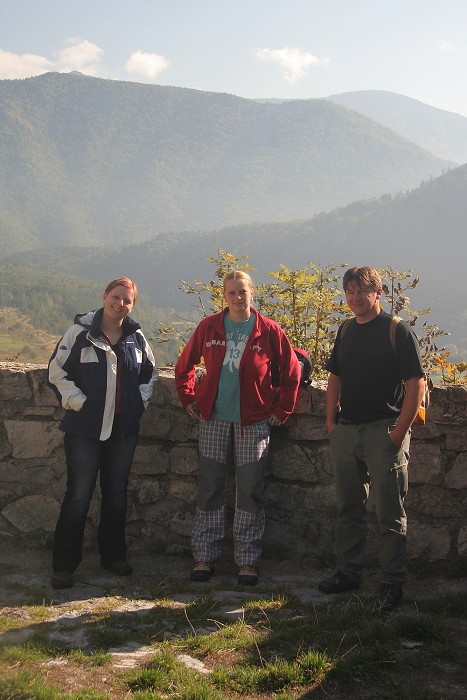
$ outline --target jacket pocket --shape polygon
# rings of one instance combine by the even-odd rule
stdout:
[[[93,363],[98,363],[98,359],[97,354],[94,347],[90,346],[82,347],[80,354],[80,361],[82,364]]]

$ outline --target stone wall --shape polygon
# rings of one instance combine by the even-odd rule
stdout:
[[[64,490],[66,475],[62,435],[58,427],[62,412],[46,383],[44,367],[0,363],[0,535],[42,545],[50,545]],[[297,409],[285,426],[273,430],[265,493],[267,521],[264,543],[265,556],[296,559],[311,558],[322,564],[332,562],[335,511],[333,474],[324,427],[325,385],[317,382],[312,388],[301,389]],[[154,395],[144,416],[130,482],[127,532],[130,549],[187,553],[195,506],[197,466],[197,426],[179,405],[171,370],[162,370]],[[461,387],[434,388],[427,426],[414,428],[411,452],[409,493],[406,502],[409,519],[409,550],[411,559],[455,561],[467,557],[467,391]],[[97,492],[91,505],[86,532],[86,546],[94,543],[99,514],[99,500]],[[370,560],[375,558],[377,536],[372,505],[370,501],[368,554]],[[233,476],[227,484],[230,516],[233,496]]]

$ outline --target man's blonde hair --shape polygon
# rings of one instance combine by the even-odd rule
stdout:
[[[350,267],[345,273],[343,279],[343,288],[345,292],[348,286],[353,283],[359,287],[365,287],[377,291],[382,288],[382,280],[377,270],[371,267],[366,266]]]

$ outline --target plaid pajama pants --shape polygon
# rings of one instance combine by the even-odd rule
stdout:
[[[233,527],[234,553],[235,561],[238,566],[257,566],[261,557],[261,541],[265,525],[265,516],[263,500],[264,476],[264,467],[269,448],[270,428],[266,421],[252,425],[246,426],[219,420],[204,421],[201,417],[199,435],[199,451],[200,451],[197,506],[192,536],[192,549],[194,560],[212,562],[220,557],[226,528],[225,488],[228,474],[229,461],[233,454],[235,465],[236,488],[235,511]]]

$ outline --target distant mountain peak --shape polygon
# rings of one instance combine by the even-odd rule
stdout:
[[[460,164],[467,162],[467,117],[431,106],[408,96],[382,90],[361,90],[331,95],[327,99],[333,103],[341,105],[369,118],[391,129],[410,141],[426,149],[438,157]]]

